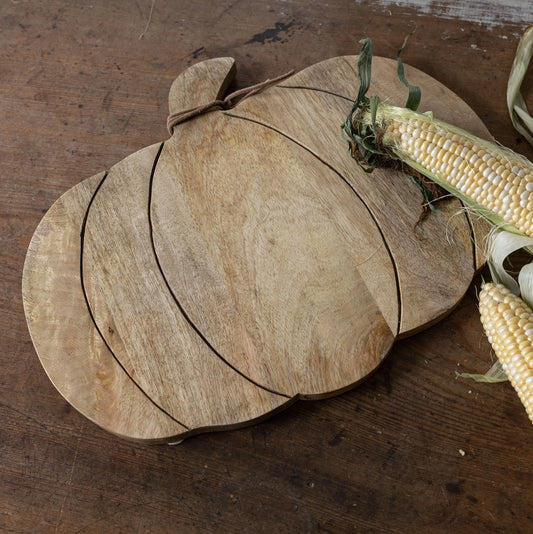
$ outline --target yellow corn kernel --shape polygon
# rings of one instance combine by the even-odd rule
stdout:
[[[479,297],[479,307],[482,324],[489,340],[509,379],[524,406],[531,421],[533,422],[533,311],[525,304],[523,300],[501,284],[485,283]]]

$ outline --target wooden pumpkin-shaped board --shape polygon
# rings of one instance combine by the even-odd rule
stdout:
[[[108,431],[136,440],[171,442],[199,431],[239,426],[271,414],[298,398],[319,398],[338,393],[357,383],[378,367],[398,336],[407,335],[439,319],[456,305],[468,287],[479,261],[474,243],[483,237],[486,227],[470,220],[455,200],[417,225],[422,202],[415,186],[395,171],[363,172],[350,157],[339,130],[357,90],[356,57],[340,57],[317,64],[239,103],[231,110],[210,112],[178,125],[169,140],[136,152],[107,171],[84,181],[65,193],[50,209],[35,232],[28,251],[23,278],[24,305],[30,332],[43,366],[56,387],[75,408]],[[223,95],[235,71],[231,57],[200,62],[181,74],[170,89],[170,113],[205,104]],[[440,117],[486,137],[486,129],[461,100],[423,73],[407,68],[409,80],[420,85],[425,96],[422,105]],[[405,89],[395,78],[395,62],[375,57],[373,92],[400,103]]]

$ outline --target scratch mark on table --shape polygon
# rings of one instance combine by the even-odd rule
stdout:
[[[77,462],[78,455],[83,434],[83,430],[85,425],[85,421],[82,421],[80,428],[73,459],[71,468],[65,486],[68,488],[63,499],[59,513],[58,519],[56,524],[55,533],[58,534],[66,502],[71,493],[71,490],[73,475]]]

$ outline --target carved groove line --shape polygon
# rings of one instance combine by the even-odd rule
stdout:
[[[222,361],[234,371],[254,385],[270,393],[287,398],[291,398],[289,395],[273,390],[256,382],[242,372],[224,358],[215,348],[199,328],[192,320],[184,308],[171,286],[167,278],[161,265],[159,256],[156,249],[153,234],[152,203],[152,198],[153,184],[156,167],[164,144],[164,142],[156,157],[154,163],[150,178],[148,206],[148,216],[150,233],[151,245],[154,256],[159,270],[167,288],[180,312],[191,327],[209,349]]]
[[[98,334],[114,359],[126,375],[152,404],[171,419],[182,426],[187,430],[191,429],[182,422],[178,420],[151,398],[148,394],[131,375],[111,348],[99,327],[97,323],[90,305],[84,281],[83,262],[86,225],[91,207],[95,198],[104,182],[110,173],[106,172],[93,194],[90,200],[85,213],[80,234],[80,278],[81,286],[86,306],[92,322]]]

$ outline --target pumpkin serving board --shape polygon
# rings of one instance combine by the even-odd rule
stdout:
[[[170,140],[139,150],[107,171],[80,182],[55,202],[39,224],[28,250],[23,277],[24,306],[30,332],[43,367],[61,395],[84,415],[110,432],[135,440],[172,442],[200,431],[236,427],[270,415],[299,398],[313,399],[336,394],[354,386],[379,366],[397,337],[413,333],[443,317],[460,301],[481,261],[478,247],[488,227],[467,215],[457,200],[449,200],[419,223],[422,199],[416,187],[400,172],[389,170],[362,171],[350,156],[340,131],[358,88],[356,56],[334,58],[312,66],[244,100],[231,109],[208,112],[176,126]],[[179,76],[170,90],[171,114],[214,101],[224,94],[235,72],[234,59],[220,58],[197,63]],[[438,82],[418,70],[406,67],[408,80],[423,87],[421,109],[430,109],[439,117],[487,138],[488,132],[468,106]],[[371,93],[401,105],[407,92],[396,77],[396,62],[375,57]]]

